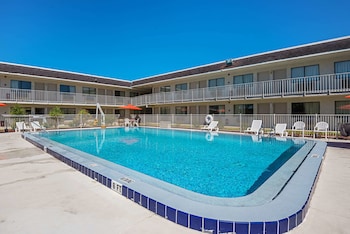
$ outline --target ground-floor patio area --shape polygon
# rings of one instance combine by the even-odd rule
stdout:
[[[147,210],[70,167],[42,151],[23,139],[20,133],[1,133],[0,138],[0,233],[136,233],[199,233],[171,222]],[[294,234],[305,233],[348,233],[350,218],[350,150],[350,141],[340,144],[334,139],[327,150],[309,210],[303,223],[290,232]]]

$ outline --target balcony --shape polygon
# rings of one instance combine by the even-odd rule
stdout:
[[[71,105],[94,105],[98,102],[103,106],[108,106],[125,105],[129,103],[140,106],[170,104],[208,102],[217,101],[275,98],[322,95],[341,94],[350,92],[350,73],[343,73],[339,74],[332,74],[307,77],[276,80],[214,87],[197,89],[192,89],[180,91],[155,93],[133,97],[124,97],[101,95],[95,95],[79,93],[68,93],[52,91],[30,90],[22,89],[0,88],[0,101],[6,103],[43,104],[60,105],[64,104]]]
[[[96,105],[97,102],[104,106],[108,106],[125,105],[131,102],[129,97],[124,97],[101,95],[94,95],[79,93],[72,93],[49,91],[18,89],[4,88],[0,88],[0,102],[10,103],[37,104],[43,104],[60,105],[64,104],[71,105]]]
[[[131,102],[135,105],[143,106],[148,105],[171,104],[182,103],[205,102],[224,100],[243,100],[248,99],[279,98],[294,96],[301,96],[324,95],[346,93],[350,92],[350,73],[343,73],[339,74],[332,74],[315,76],[309,77],[295,78],[240,84],[206,88],[185,90],[181,91],[155,93],[131,98]]]

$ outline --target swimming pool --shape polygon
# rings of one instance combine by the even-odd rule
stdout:
[[[25,134],[25,138],[84,173],[95,179],[148,209],[178,224],[198,230],[211,230],[215,233],[224,232],[249,233],[244,231],[255,232],[251,230],[272,230],[271,234],[290,230],[301,222],[306,212],[310,194],[321,162],[325,147],[322,143],[313,141],[269,138],[258,138],[247,136],[221,133],[217,136],[202,132],[154,129],[148,128],[130,129],[127,133],[123,127],[114,129],[96,130],[66,131],[54,132],[47,135]],[[164,161],[173,165],[164,169]],[[84,144],[79,145],[77,139],[84,139]],[[245,161],[238,160],[246,152]],[[117,160],[118,165],[105,160]],[[105,149],[113,149],[106,154]],[[257,158],[265,158],[258,163]],[[164,143],[171,141],[171,145]],[[303,189],[304,194],[300,194]]]
[[[264,182],[306,143],[296,144],[291,140],[279,141],[274,138],[265,138],[258,142],[254,142],[250,136],[222,134],[214,140],[204,132],[179,131],[149,128],[133,128],[126,132],[124,128],[114,128],[105,130],[95,129],[82,131],[66,131],[59,134],[46,134],[42,136],[49,139],[137,171],[188,190],[206,195],[220,197],[237,197],[244,196],[252,192]],[[308,144],[309,149],[314,146],[312,144]]]

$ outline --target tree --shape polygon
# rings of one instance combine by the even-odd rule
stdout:
[[[10,110],[10,114],[15,115],[25,115],[26,113],[25,114],[25,109],[21,107],[17,104],[15,104]]]
[[[25,109],[21,107],[17,104],[15,104],[10,110],[10,114],[13,115],[24,115],[26,114]],[[11,122],[12,122],[11,125],[12,129],[15,129],[16,127],[15,123],[20,121],[20,118],[19,117],[15,117]]]
[[[55,119],[56,119],[56,128],[58,128],[59,120],[59,118],[63,115],[62,111],[59,107],[55,106],[54,109],[53,107],[49,113],[49,115]]]

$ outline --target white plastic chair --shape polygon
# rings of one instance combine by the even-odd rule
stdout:
[[[276,125],[274,130],[270,132],[270,134],[279,135],[281,137],[288,136],[288,132],[286,130],[287,124],[285,123],[280,123],[276,124]]]
[[[328,129],[329,126],[327,122],[320,122],[316,123],[316,124],[314,128],[313,138],[315,138],[316,132],[321,133],[319,132],[324,132],[325,134],[325,139],[327,139],[327,135]]]
[[[292,136],[292,138],[294,134],[293,133],[299,131],[303,132],[302,133],[302,137],[304,137],[305,127],[305,123],[302,121],[298,121],[294,123],[292,127]]]
[[[245,132],[249,133],[253,133],[257,135],[258,135],[260,131],[262,134],[263,132],[261,129],[262,124],[262,120],[253,120],[252,123],[251,127],[249,127],[243,132],[247,133]]]

